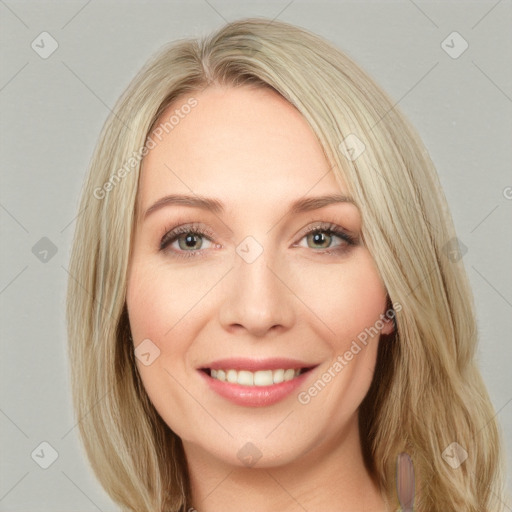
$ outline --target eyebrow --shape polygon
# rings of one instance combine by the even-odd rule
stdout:
[[[225,208],[223,203],[217,199],[196,195],[178,195],[174,194],[163,197],[157,201],[146,210],[143,216],[144,220],[152,213],[164,207],[174,205],[192,207],[210,211],[216,214],[220,214],[224,212]],[[333,194],[329,195],[301,198],[291,203],[289,210],[290,215],[315,210],[332,204],[343,203],[348,203],[357,206],[354,200],[347,196],[339,194]]]

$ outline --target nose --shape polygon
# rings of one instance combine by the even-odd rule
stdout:
[[[283,266],[278,264],[270,252],[264,250],[254,261],[250,262],[235,253],[234,264],[223,291],[224,297],[219,312],[220,322],[224,329],[231,333],[246,332],[255,337],[259,338],[263,337],[272,331],[283,332],[291,328],[295,319],[295,314],[296,300],[291,288],[289,272],[283,271]]]

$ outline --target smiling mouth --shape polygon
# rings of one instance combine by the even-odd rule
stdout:
[[[219,369],[203,368],[202,371],[212,378],[219,381],[244,386],[269,386],[289,381],[311,370],[313,367],[307,368],[295,368],[251,371],[247,370]]]

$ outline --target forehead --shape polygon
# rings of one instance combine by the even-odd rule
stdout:
[[[151,137],[155,144],[143,160],[139,192],[139,204],[142,210],[166,194],[196,194],[218,197],[224,202],[246,208],[259,205],[264,201],[269,205],[295,199],[310,192],[314,194],[347,192],[337,182],[320,144],[307,122],[295,108],[277,93],[268,89],[245,87],[238,88],[215,86],[189,96],[182,96],[169,107],[156,124]],[[197,102],[193,108],[182,108],[192,104],[191,97]],[[172,122],[164,129],[172,115]]]

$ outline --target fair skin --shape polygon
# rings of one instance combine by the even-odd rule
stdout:
[[[128,275],[127,304],[135,347],[148,338],[161,352],[149,366],[136,361],[146,391],[161,417],[182,440],[189,467],[193,505],[199,512],[270,511],[386,511],[385,502],[363,463],[358,427],[358,408],[370,386],[376,360],[379,336],[375,336],[306,405],[298,400],[299,393],[306,391],[345,353],[360,333],[375,324],[386,310],[386,291],[371,255],[360,240],[362,220],[358,208],[350,202],[333,203],[311,211],[289,212],[289,205],[298,199],[336,194],[348,196],[347,188],[338,183],[311,128],[293,107],[273,91],[244,87],[236,89],[217,85],[192,95],[199,102],[144,158],[139,185],[136,226]],[[210,389],[202,369],[215,360],[238,356],[255,360],[278,357],[293,358],[312,366],[296,389],[272,405],[254,406],[239,405]],[[181,204],[165,205],[144,216],[145,211],[162,197],[172,194],[212,197],[224,204],[224,211],[215,212]],[[177,226],[191,223],[208,231],[208,235],[181,234],[163,250],[159,250],[162,237]],[[263,250],[250,264],[235,250],[250,235]],[[357,240],[354,245],[322,228],[317,237],[304,233],[321,222],[334,225]],[[244,462],[238,451],[243,447],[259,457],[253,466]],[[186,95],[170,107],[169,114],[188,101]],[[386,321],[380,333],[392,333],[392,322]]]

